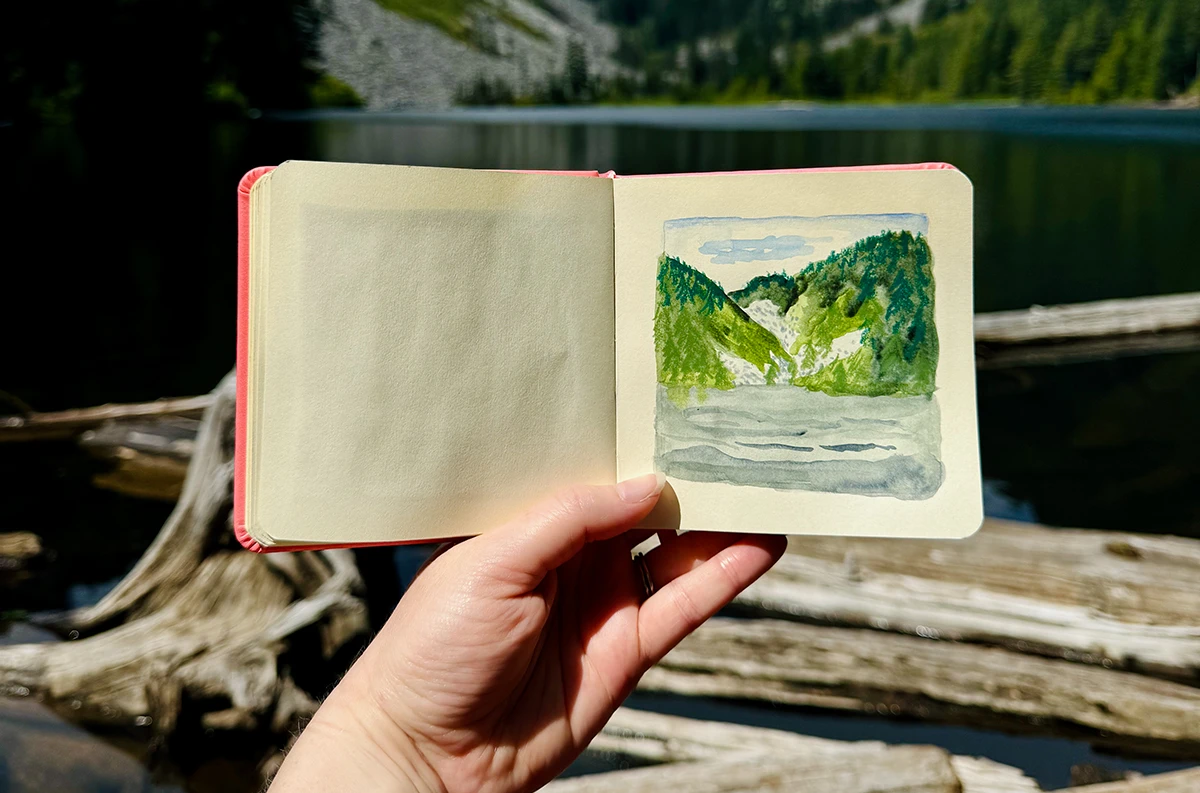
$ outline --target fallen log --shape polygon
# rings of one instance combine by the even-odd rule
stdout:
[[[1195,793],[1200,790],[1200,767],[1181,771],[1160,774],[1115,782],[1069,788],[1070,793]]]
[[[234,382],[231,374],[214,392],[195,438],[195,449],[178,502],[159,534],[128,575],[97,604],[41,621],[77,641],[0,646],[0,693],[18,696],[40,694],[65,705],[83,722],[149,727],[162,736],[174,731],[184,701],[205,704],[192,710],[203,728],[222,729],[259,727],[285,733],[316,708],[315,693],[300,688],[281,659],[301,637],[327,659],[367,630],[366,608],[356,593],[362,584],[349,551],[304,552],[275,557],[250,554],[237,547],[228,526],[231,482]]]
[[[166,416],[149,419],[108,420],[94,429],[88,429],[79,436],[79,445],[94,457],[111,463],[111,470],[93,476],[93,483],[98,487],[137,497],[173,501],[179,497],[184,476],[195,445],[195,439],[199,424],[198,420],[177,416]]]
[[[0,570],[18,569],[28,561],[41,554],[41,543],[37,535],[30,532],[12,532],[10,533],[0,533]]]
[[[1192,616],[1200,611],[1200,590],[1192,584],[1200,575],[1200,542],[1186,539],[1083,530],[1050,529],[1033,525],[989,520],[975,537],[956,543],[908,540],[799,538],[792,540],[789,555],[739,599],[739,604],[757,614],[995,644],[1010,649],[1192,681],[1200,667],[1200,630]],[[174,421],[169,430],[156,424],[157,432],[143,423],[106,425],[85,437],[84,445],[127,458],[129,466],[99,480],[124,492],[151,493],[168,499],[171,495],[170,467],[159,467],[161,478],[130,473],[145,460],[165,460],[176,467],[190,450],[186,425]]]
[[[28,532],[14,532],[10,533],[0,533],[0,586],[12,586],[28,577],[27,564],[42,553],[41,541],[35,534]]]
[[[1084,303],[1050,306],[1034,306],[1027,309],[977,314],[974,323],[976,342],[1014,344],[1042,341],[1151,334],[1200,329],[1200,293],[1180,294],[1107,300]]]
[[[544,789],[551,793],[636,793],[643,790],[741,791],[795,789],[821,793],[849,790],[892,791],[943,790],[946,763],[961,793],[1042,793],[1042,787],[1018,769],[985,758],[942,754],[939,762],[932,747],[892,746],[876,741],[835,741],[753,726],[698,720],[620,707],[586,750],[594,756],[609,758],[616,756],[654,765],[554,781]],[[1072,793],[1188,793],[1200,789],[1200,768],[1143,777],[1136,774],[1124,781],[1069,788]],[[927,770],[924,778],[889,773],[898,764],[911,763],[916,756]],[[846,768],[854,763],[862,769],[860,774],[829,778],[830,768]]]
[[[752,763],[761,758],[785,758],[798,768],[831,757],[855,757],[868,766],[892,748],[882,742],[870,741],[849,742],[817,738],[783,731],[735,724],[691,719],[620,707],[587,750],[598,755],[618,755],[656,764],[701,762],[715,759],[736,760]],[[964,793],[1040,793],[1041,788],[1018,769],[983,758],[948,755],[949,764]],[[547,789],[557,791],[560,782]],[[619,790],[619,783],[608,789]]]
[[[881,752],[870,752],[869,761],[852,753],[817,758],[806,762],[796,762],[790,759],[764,756],[752,759],[730,758],[643,768],[558,780],[544,789],[553,793],[658,793],[665,790],[682,790],[691,793],[729,793],[762,790],[801,790],[827,793],[961,793],[962,789],[945,752],[934,747],[891,747]]]
[[[1172,757],[1200,757],[1200,689],[1140,675],[976,645],[936,641],[875,631],[824,627],[777,620],[743,620],[720,618],[712,620],[686,639],[643,677],[639,689],[693,696],[716,696],[931,720],[1016,731],[1047,732],[1081,738],[1095,744]]]
[[[976,364],[980,370],[1094,360],[1131,355],[1200,350],[1200,293],[1111,300],[980,314],[975,317]]]
[[[122,404],[110,404],[94,407],[53,412],[32,412],[22,415],[0,417],[0,441],[40,440],[72,437],[87,429],[98,426],[108,421],[163,416],[197,417],[211,406],[213,399],[212,395],[163,399],[146,403]]]
[[[1085,530],[1051,529],[1029,524],[988,520],[975,536],[960,542],[847,538],[793,538],[782,561],[738,598],[737,603],[753,615],[791,618],[824,624],[871,628],[926,637],[991,644],[1024,653],[1039,654],[1110,668],[1123,668],[1180,680],[1195,680],[1200,664],[1200,586],[1200,540]]]

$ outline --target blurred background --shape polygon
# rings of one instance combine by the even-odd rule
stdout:
[[[258,0],[204,0],[184,6],[148,0],[94,0],[6,7],[0,27],[0,155],[5,246],[0,297],[0,415],[22,416],[209,393],[234,364],[236,182],[249,168],[300,159],[507,169],[610,169],[626,174],[945,161],[962,169],[975,183],[975,308],[982,314],[1050,305],[1200,292],[1200,0]],[[996,361],[979,369],[979,412],[987,514],[996,519],[1097,530],[1114,564],[1148,559],[1136,537],[1167,534],[1199,541],[1200,353],[1194,325],[1160,343]],[[179,489],[114,485],[111,475],[130,439],[100,450],[76,432],[8,443],[0,425],[0,535],[36,535],[37,549],[0,565],[0,645],[69,641],[113,626],[69,628],[47,616],[94,605],[128,573],[170,516]],[[215,726],[183,713],[169,730],[122,717],[86,718],[87,702],[26,686],[1,658],[0,739],[0,790],[256,790],[287,730]],[[1052,711],[994,725],[972,714],[924,719],[907,706],[863,716],[754,697],[684,697],[667,690],[635,695],[634,704],[652,711],[839,739],[931,744],[1012,765],[1043,789],[1195,766],[1200,737],[1187,731],[1170,739]],[[1149,680],[1170,680],[1181,718],[1199,724],[1200,544],[1170,545],[1169,573],[1099,566],[1047,546],[1048,572],[1086,612],[1094,586],[1123,585],[1143,602],[1177,598],[1171,635],[1194,642],[1167,672],[1107,653],[1096,638],[1098,668],[1127,667]],[[370,625],[381,624],[425,550],[377,549],[355,553]],[[306,690],[319,698],[353,656],[353,642],[304,674]],[[637,763],[620,751],[590,755],[575,771],[608,771]],[[854,619],[827,613],[802,622],[863,628]],[[1181,576],[1177,589],[1154,590],[1154,576]],[[1089,660],[1025,649],[1075,667]],[[1162,627],[1148,606],[1135,625]],[[196,426],[176,425],[180,439],[194,438]],[[1015,637],[978,639],[1013,649]]]

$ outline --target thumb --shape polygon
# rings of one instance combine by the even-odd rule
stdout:
[[[609,539],[635,527],[655,506],[665,484],[662,474],[647,474],[612,485],[571,487],[560,491],[534,507],[521,517],[484,535],[488,544],[487,553],[498,563],[513,571],[529,576],[534,586],[550,571],[556,569],[577,554],[588,543]]]

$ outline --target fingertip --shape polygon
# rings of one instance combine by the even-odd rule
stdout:
[[[786,535],[750,535],[739,544],[751,546],[764,552],[764,556],[759,560],[760,564],[755,566],[759,568],[754,575],[755,579],[775,565],[787,550],[788,542]]]
[[[616,491],[619,498],[623,501],[630,504],[638,504],[659,497],[666,483],[665,475],[660,472],[647,474],[622,481],[616,485]]]
[[[741,538],[731,544],[722,554],[718,554],[721,565],[735,571],[734,579],[740,582],[740,586],[745,587],[767,572],[780,558],[786,545],[768,536],[754,535]]]
[[[758,535],[764,545],[761,546],[771,554],[773,561],[777,561],[783,556],[787,549],[788,545],[788,537],[785,535]]]

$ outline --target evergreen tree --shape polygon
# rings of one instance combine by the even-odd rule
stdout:
[[[586,50],[582,42],[573,38],[568,43],[566,52],[564,81],[566,97],[572,101],[583,101],[588,98],[589,78],[589,70]]]

